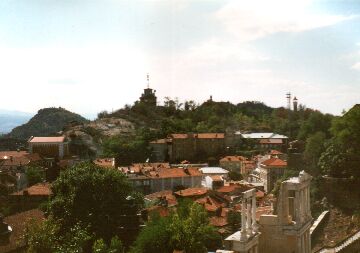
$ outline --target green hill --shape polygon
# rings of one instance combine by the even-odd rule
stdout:
[[[32,136],[48,136],[56,133],[63,130],[65,126],[75,122],[78,123],[84,123],[88,121],[83,117],[79,115],[69,111],[63,108],[59,107],[60,108],[46,108],[39,110],[37,114],[33,117],[26,123],[13,129],[7,136],[18,139],[27,139]]]

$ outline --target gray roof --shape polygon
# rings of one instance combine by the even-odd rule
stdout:
[[[274,133],[247,133],[241,134],[243,133],[239,132],[240,131],[236,132],[237,135],[241,135],[243,138],[258,139],[285,139],[289,138],[287,136]]]

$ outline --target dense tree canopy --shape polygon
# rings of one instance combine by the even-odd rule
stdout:
[[[177,212],[173,213],[168,217],[162,218],[158,216],[153,216],[151,220],[147,223],[145,228],[141,232],[136,241],[131,251],[133,253],[155,253],[159,252],[168,253],[172,253],[175,249],[180,250],[185,250],[185,252],[200,253],[207,252],[211,250],[215,250],[221,246],[221,237],[209,223],[205,209],[197,203],[187,203],[181,203]]]
[[[324,173],[334,176],[340,176],[345,177],[352,176],[358,179],[360,178],[360,105],[356,105],[342,116],[334,120],[331,129],[333,136],[332,140],[328,144],[325,152],[321,156],[319,163],[319,165]]]
[[[142,203],[142,198],[134,191],[124,175],[116,170],[110,170],[99,167],[89,163],[81,163],[63,172],[57,180],[53,183],[52,190],[53,194],[50,201],[48,209],[49,214],[59,223],[61,230],[67,231],[79,222],[88,228],[88,231],[97,238],[102,238],[107,241],[114,236],[122,233],[126,236],[131,234],[132,229],[136,226],[136,215]],[[122,229],[127,229],[127,233],[123,233]]]

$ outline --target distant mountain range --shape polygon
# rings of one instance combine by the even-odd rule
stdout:
[[[17,111],[4,110],[0,109],[0,134],[3,134],[8,133],[14,128],[27,122],[34,114],[30,113],[23,112]]]

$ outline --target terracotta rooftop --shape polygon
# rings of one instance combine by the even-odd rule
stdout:
[[[225,204],[218,201],[212,197],[208,196],[201,198],[196,200],[196,202],[200,204],[209,212],[215,212],[220,208],[224,206],[225,206]]]
[[[40,196],[49,196],[51,193],[50,184],[48,183],[39,183],[24,189],[24,190],[13,193],[10,195],[24,195],[24,191],[25,193],[27,190],[28,195],[30,195],[35,196],[33,195]]]
[[[61,143],[65,141],[65,136],[60,136],[58,137],[34,137],[29,140],[30,143]]]
[[[238,156],[236,155],[234,156],[225,156],[224,158],[220,159],[220,162],[226,162],[230,161],[234,162],[245,161],[246,159],[246,158],[242,156]]]
[[[97,159],[93,161],[93,163],[99,166],[106,168],[115,168],[113,160],[115,158],[103,158],[101,159]]]
[[[221,139],[225,138],[225,134],[223,133],[196,133],[194,134],[171,134],[170,137],[174,139],[182,139],[191,138],[206,139]]]
[[[149,212],[147,213],[152,213],[156,212],[162,217],[164,217],[169,216],[170,212],[168,208],[163,206],[161,206],[155,205],[157,206],[153,206],[146,209]]]
[[[32,154],[27,153],[29,152],[23,151],[4,151],[0,152],[0,160],[2,160],[2,166],[17,166],[26,165],[30,163],[31,162],[36,162],[42,160],[42,159],[39,154],[36,153]]]
[[[217,192],[224,193],[231,193],[237,191],[242,192],[251,189],[251,187],[247,185],[241,184],[243,185],[235,184],[230,184],[232,185],[227,185],[223,186],[216,190]]]
[[[218,181],[216,182],[222,181],[223,181],[223,180],[222,176],[218,175],[212,175],[210,176],[213,181]]]
[[[184,197],[201,196],[206,194],[208,192],[207,188],[189,188],[187,189],[186,189],[175,192],[176,195]]]
[[[285,167],[287,166],[287,162],[282,160],[278,158],[271,158],[269,159],[264,161],[260,164],[267,166],[272,167]]]
[[[12,228],[12,232],[10,236],[9,242],[6,244],[0,244],[0,252],[4,253],[13,252],[20,252],[19,249],[25,246],[25,242],[24,242],[23,238],[25,231],[26,225],[29,220],[33,219],[38,222],[39,222],[44,219],[44,213],[38,209],[32,209],[34,210],[30,210],[12,215],[4,218],[4,222],[11,226]]]
[[[216,227],[223,227],[227,225],[228,224],[227,219],[226,217],[222,217],[214,216],[215,217],[210,217],[209,220],[210,224]]]
[[[271,155],[282,155],[283,153],[277,150],[272,150],[268,153]]]

